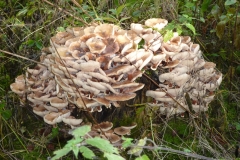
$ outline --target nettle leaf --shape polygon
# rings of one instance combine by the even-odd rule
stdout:
[[[134,160],[150,160],[148,156],[147,155],[143,155],[139,157]]]
[[[126,149],[128,147],[132,145],[132,141],[133,139],[132,138],[128,138],[122,137],[122,140],[124,140],[123,144],[122,142],[122,147]]]
[[[194,34],[195,36],[196,32],[195,27],[191,24],[190,23],[186,23],[185,26],[191,30]]]
[[[84,146],[81,146],[79,149],[82,154],[85,158],[92,159],[95,157],[96,157],[93,151],[88,148]]]
[[[110,153],[105,152],[104,154],[104,158],[105,157],[109,160],[125,160],[122,156]]]
[[[71,150],[71,148],[65,148],[55,151],[54,152],[55,156],[50,159],[52,160],[56,160],[64,156],[70,152]]]
[[[216,29],[216,34],[220,40],[221,38],[222,40],[222,36],[223,36],[226,24],[226,22],[225,21],[221,21],[217,24]]]
[[[110,143],[109,141],[98,137],[95,137],[93,138],[88,139],[87,138],[86,143],[98,148],[102,151],[104,152],[113,153],[117,153],[118,155],[118,149],[116,148],[111,144]]]
[[[235,4],[237,1],[235,0],[226,0],[225,3],[226,6]]]
[[[164,42],[166,42],[172,38],[173,36],[173,31],[171,30],[167,30],[166,34],[164,36]]]
[[[80,138],[75,138],[77,139],[73,139],[66,142],[68,143],[64,146],[67,147],[73,147],[77,145],[78,144],[84,140]]]
[[[78,157],[79,149],[76,145],[72,147],[72,150],[76,158]]]
[[[73,130],[71,134],[75,137],[79,137],[83,136],[88,133],[91,129],[92,128],[88,125],[83,125],[85,126],[82,126],[74,130]]]

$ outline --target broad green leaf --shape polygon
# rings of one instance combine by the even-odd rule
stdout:
[[[81,142],[83,141],[83,139],[78,137],[76,139],[72,139],[66,142],[68,143],[64,146],[67,147],[71,147],[75,146]]]
[[[82,154],[85,158],[92,159],[95,157],[96,157],[93,151],[88,148],[84,146],[81,146],[79,149]]]
[[[82,126],[74,130],[73,130],[71,134],[75,137],[78,137],[83,136],[91,130],[91,127],[89,125],[85,125],[83,126]]]
[[[52,132],[52,137],[54,137],[58,136],[59,132],[59,128],[57,127],[53,128],[52,127],[52,131],[51,134]]]
[[[186,23],[185,26],[191,30],[194,34],[195,36],[196,32],[195,27],[191,24],[190,23]]]
[[[59,32],[61,32],[65,31],[64,27],[57,27],[57,29],[55,29]]]
[[[28,11],[28,9],[29,8],[25,7],[17,13],[17,16],[25,15]]]
[[[0,106],[0,110],[4,108],[6,104],[5,101],[1,101]]]
[[[225,59],[226,61],[227,57],[226,51],[220,51],[219,54],[224,61]]]
[[[117,23],[117,20],[113,18],[109,17],[99,17],[102,19],[109,22]]]
[[[220,40],[221,38],[222,40],[222,36],[223,36],[226,24],[226,22],[225,21],[221,21],[217,24],[216,30],[216,34]]]
[[[2,117],[6,120],[8,120],[12,115],[12,111],[10,110],[3,110],[5,111],[1,111],[0,113]]]
[[[236,130],[240,131],[240,123],[236,123],[235,122]]]
[[[190,153],[192,151],[186,148],[184,148],[184,152]]]
[[[35,44],[38,49],[41,50],[43,45],[42,44],[40,41],[36,41]]]
[[[182,31],[182,27],[179,25],[176,26],[176,27],[178,35],[181,35]]]
[[[142,147],[146,144],[147,137],[143,138],[145,139],[141,139],[135,144],[136,145],[132,147],[128,152],[128,154],[133,154],[137,156],[139,156],[141,153],[143,149]]]
[[[70,152],[71,150],[71,148],[65,148],[55,151],[54,152],[55,156],[50,159],[52,160],[56,160],[64,156]]]
[[[226,6],[235,4],[237,1],[235,0],[226,0],[225,3]]]
[[[110,143],[109,141],[98,137],[93,137],[95,138],[90,138],[86,140],[86,143],[96,147],[100,149],[101,151],[111,153],[117,153],[118,155],[118,149],[116,148],[111,144]]]
[[[139,10],[135,10],[137,11],[132,12],[132,16],[135,17],[140,17],[141,13],[141,11]]]
[[[128,147],[132,145],[132,142],[130,141],[134,140],[132,138],[128,138],[122,137],[122,140],[124,140],[123,144],[122,142],[122,147],[126,149]]]
[[[109,160],[125,160],[122,156],[111,153],[104,152],[104,157],[105,157]]]
[[[212,0],[203,0],[201,7],[201,11],[203,12],[207,11],[208,8]]]
[[[212,8],[211,13],[216,19],[217,19],[221,13],[221,10],[219,6],[217,5],[216,5]]]
[[[116,9],[116,15],[118,18],[119,15],[122,11],[126,5],[124,4],[120,6]]]
[[[121,18],[119,22],[121,22],[131,18],[132,17],[125,17]]]
[[[113,15],[117,15],[117,13],[116,9],[110,9],[107,11],[111,11]]]
[[[166,42],[172,38],[173,36],[173,31],[171,30],[167,30],[166,34],[164,36],[164,42]]]
[[[141,156],[135,159],[136,160],[150,160],[148,156],[144,154],[144,155]]]
[[[72,150],[76,158],[78,157],[79,149],[76,145],[72,147]]]

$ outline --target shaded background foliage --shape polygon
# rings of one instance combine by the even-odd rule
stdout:
[[[108,120],[112,120],[115,125],[124,125],[135,120],[138,124],[138,128],[132,133],[132,138],[138,138],[146,136],[154,139],[156,143],[164,145],[181,150],[186,149],[196,153],[203,154],[214,157],[213,153],[220,154],[221,151],[223,156],[234,157],[235,148],[240,142],[240,41],[240,3],[235,0],[202,0],[198,1],[194,0],[106,0],[99,1],[95,0],[81,1],[61,0],[51,1],[43,0],[39,1],[35,0],[30,1],[24,0],[6,0],[0,2],[0,49],[6,51],[34,60],[38,60],[42,48],[49,45],[49,40],[57,31],[61,31],[70,26],[81,26],[97,21],[117,24],[124,28],[131,23],[142,23],[147,19],[153,17],[159,17],[167,19],[170,23],[170,28],[175,31],[181,32],[182,35],[190,35],[195,42],[200,44],[201,48],[204,53],[204,58],[217,64],[217,68],[223,73],[223,82],[216,95],[216,100],[210,104],[211,106],[208,112],[199,115],[198,127],[194,126],[189,118],[185,114],[185,117],[176,116],[169,119],[159,115],[157,110],[153,108],[148,108],[143,105],[147,100],[144,94],[148,87],[154,87],[149,83],[142,91],[138,93],[139,96],[131,102],[126,102],[132,107],[125,107],[121,110],[117,109],[112,109],[100,114],[94,113],[94,117],[99,121]],[[36,65],[29,61],[0,52],[0,157],[3,159],[37,159],[35,158],[43,159],[52,155],[52,151],[64,144],[69,137],[66,133],[65,126],[60,124],[56,129],[43,123],[43,120],[33,114],[31,108],[26,104],[20,104],[17,96],[11,92],[9,86],[14,80],[16,76],[25,72],[26,68]],[[152,158],[161,157],[183,159],[178,155],[170,155],[166,152],[159,155],[151,154]],[[215,152],[210,152],[200,146],[206,145],[211,146]],[[76,112],[80,117],[85,114]],[[72,159],[71,155],[66,158]],[[147,82],[144,78],[140,80]],[[201,135],[202,139],[198,139]]]

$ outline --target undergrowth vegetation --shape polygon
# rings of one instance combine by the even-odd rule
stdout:
[[[79,0],[61,0],[57,1],[49,0],[34,0],[30,1],[24,0],[0,1],[0,134],[0,159],[45,159],[53,157],[67,159],[78,159],[98,157],[100,159],[119,159],[123,158],[130,159],[186,159],[186,157],[198,159],[206,159],[210,157],[220,159],[233,159],[240,156],[240,32],[240,2],[235,0],[204,0],[200,1],[192,0],[168,0],[164,1],[152,0],[89,0],[85,1]],[[9,87],[17,75],[24,74],[27,68],[35,66],[41,54],[41,50],[49,45],[49,39],[59,31],[64,31],[67,27],[80,26],[85,26],[92,23],[112,23],[125,28],[132,23],[141,23],[152,17],[168,19],[169,23],[163,32],[165,41],[170,39],[175,31],[182,35],[190,35],[195,43],[200,44],[205,59],[216,63],[217,67],[223,74],[223,81],[219,89],[216,93],[215,100],[211,103],[208,111],[199,114],[197,118],[193,118],[187,113],[170,117],[163,116],[159,113],[158,108],[146,106],[148,99],[145,95],[146,88],[154,88],[153,84],[144,77],[139,80],[147,84],[143,90],[138,92],[138,96],[134,100],[123,103],[121,108],[114,108],[104,113],[92,113],[98,123],[109,120],[116,126],[127,125],[132,122],[136,122],[138,126],[132,130],[131,135],[123,141],[125,146],[121,149],[100,138],[85,139],[84,137],[90,129],[85,126],[68,134],[68,127],[62,124],[53,127],[44,123],[42,119],[34,114],[28,103],[21,103],[17,95],[12,92]],[[83,113],[75,111],[77,115],[82,117],[87,124],[89,118]],[[156,79],[152,73],[147,73],[152,79]],[[141,154],[133,154],[138,152]]]

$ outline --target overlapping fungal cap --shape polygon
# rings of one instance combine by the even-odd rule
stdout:
[[[101,24],[94,26],[95,25],[83,28],[76,28],[68,29],[67,32],[61,32],[52,38],[51,39],[51,45],[50,49],[53,56],[53,61],[51,65],[51,69],[55,77],[56,82],[63,91],[69,96],[71,96],[71,101],[80,108],[92,112],[96,111],[101,112],[102,106],[106,106],[108,109],[113,103],[116,107],[118,101],[125,101],[133,98],[136,96],[135,92],[143,88],[144,84],[134,82],[137,78],[142,76],[141,68],[142,70],[150,61],[153,55],[152,51],[147,51],[143,49],[138,49],[137,45],[142,38],[135,33],[130,31],[124,30],[112,24]],[[67,37],[65,41],[63,37]]]
[[[163,37],[159,32],[167,25],[168,21],[160,18],[154,18],[146,20],[145,25],[132,23],[130,30],[125,30],[113,24],[94,24],[90,26],[69,28],[64,32],[59,32],[49,40],[51,45],[47,50],[50,54],[43,53],[40,59],[41,64],[37,64],[33,69],[28,68],[25,76],[19,76],[11,86],[12,91],[18,94],[24,102],[24,94],[27,94],[27,98],[33,108],[34,113],[43,117],[46,123],[53,124],[58,123],[63,121],[73,127],[79,125],[69,121],[75,118],[69,116],[72,111],[68,105],[75,105],[83,110],[93,112],[95,111],[102,112],[102,105],[108,108],[112,105],[119,107],[118,102],[132,99],[136,96],[135,92],[143,88],[144,84],[135,82],[137,78],[141,77],[146,68],[150,68],[157,71],[159,75],[160,87],[154,91],[147,91],[146,95],[154,98],[156,102],[149,105],[159,106],[162,114],[170,115],[184,112],[184,107],[189,108],[186,104],[185,95],[187,91],[192,101],[192,107],[195,112],[203,111],[207,110],[207,106],[213,99],[215,89],[221,84],[222,75],[214,69],[215,64],[210,62],[206,62],[202,57],[199,45],[191,43],[191,38],[187,36],[179,36],[176,32],[169,41],[163,43]],[[175,100],[177,100],[183,107],[179,107]],[[66,111],[69,113],[68,117],[63,116]],[[78,119],[78,123],[82,120]]]
[[[180,36],[176,32],[170,40],[166,42],[162,42],[161,47],[153,53],[154,55],[151,61],[151,70],[157,70],[159,77],[159,88],[154,91],[150,90],[146,92],[146,96],[150,96],[154,99],[154,103],[149,103],[150,106],[156,106],[160,107],[160,112],[165,115],[170,116],[176,114],[182,113],[189,110],[185,97],[188,92],[192,105],[191,111],[192,110],[195,112],[206,111],[208,108],[208,104],[213,100],[214,96],[214,92],[220,84],[222,80],[222,74],[214,69],[216,65],[211,62],[207,62],[203,59],[202,54],[200,50],[200,46],[191,42],[191,38],[187,36]]]
[[[107,139],[112,143],[121,143],[122,137],[123,136],[130,135],[131,129],[135,128],[138,125],[135,123],[131,124],[128,126],[123,126],[112,129],[113,125],[112,122],[105,121],[107,122],[102,122],[96,125],[93,125],[91,130],[90,133],[91,134],[95,136],[95,135],[100,136],[103,138]]]

